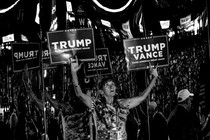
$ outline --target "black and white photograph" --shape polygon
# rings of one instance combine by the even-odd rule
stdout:
[[[210,140],[210,29],[209,22],[210,0],[0,0],[0,140]]]

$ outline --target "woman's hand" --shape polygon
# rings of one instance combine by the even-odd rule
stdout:
[[[75,58],[76,59],[70,58],[69,57],[68,62],[71,66],[71,71],[75,73],[81,68],[82,63],[80,64],[78,63],[78,59],[76,55]]]
[[[156,68],[152,68],[151,73],[154,77],[158,77],[157,66]]]
[[[156,79],[158,76],[158,74],[157,69],[158,65],[155,67],[151,67],[151,64],[150,66],[150,71],[151,75],[153,75]]]

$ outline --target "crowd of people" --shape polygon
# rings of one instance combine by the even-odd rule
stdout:
[[[75,92],[76,97],[87,107],[82,112],[78,113],[73,112],[73,106],[69,103],[63,103],[56,100],[48,93],[47,89],[43,92],[46,99],[46,102],[36,96],[36,95],[33,91],[29,71],[27,68],[22,73],[22,80],[26,94],[33,103],[35,103],[34,110],[34,118],[32,119],[27,112],[26,106],[24,105],[25,101],[24,97],[19,98],[19,106],[16,108],[13,104],[10,109],[11,114],[7,123],[1,122],[1,127],[2,131],[5,136],[4,138],[10,140],[35,140],[39,139],[58,140],[73,140],[77,139],[86,140],[129,140],[129,130],[126,129],[126,123],[128,114],[130,109],[134,108],[146,100],[150,94],[151,90],[156,86],[156,81],[158,78],[158,68],[151,67],[150,72],[153,78],[146,89],[136,97],[124,98],[117,98],[117,86],[114,80],[110,77],[100,79],[98,93],[101,97],[97,97],[92,96],[91,90],[83,90],[80,84],[78,76],[78,72],[82,65],[78,63],[78,59],[69,62],[72,78],[72,82]],[[169,117],[166,117],[161,110],[157,102],[151,100],[148,104],[149,118],[149,131],[147,131],[149,135],[149,140],[159,139],[166,140],[205,140],[209,138],[209,123],[208,116],[203,125],[201,125],[199,118],[192,108],[192,102],[195,95],[187,89],[183,89],[178,92],[176,97],[177,103],[174,109],[170,112]],[[48,120],[46,120],[41,116],[42,120],[38,120],[38,115],[42,116],[44,112],[48,114]],[[48,106],[52,106],[57,112],[55,117],[51,111]],[[47,132],[45,135],[44,124],[47,121]],[[140,137],[137,139],[146,140]],[[42,125],[38,126],[39,122]],[[48,108],[50,112],[47,112]],[[40,114],[35,114],[39,112]]]
[[[149,81],[148,85],[139,93],[134,92],[136,87],[134,85],[137,79],[136,75],[129,75],[120,68],[113,68],[114,72],[124,74],[123,76],[115,75],[111,77],[97,77],[96,85],[97,89],[85,88],[81,81],[84,78],[81,69],[82,65],[78,63],[78,59],[70,60],[68,65],[71,82],[69,86],[68,99],[60,100],[49,93],[49,88],[45,88],[43,92],[38,93],[32,77],[40,76],[31,74],[32,70],[25,69],[16,80],[20,87],[17,91],[13,89],[13,92],[20,92],[13,96],[14,101],[10,106],[9,115],[2,120],[0,126],[3,138],[10,140],[37,140],[41,139],[58,140],[74,140],[78,139],[85,140],[149,140],[157,139],[170,140],[208,140],[210,137],[210,129],[209,113],[198,112],[199,108],[198,98],[200,82],[200,65],[206,61],[205,54],[207,50],[204,45],[195,43],[193,47],[182,48],[176,49],[172,49],[170,53],[169,67],[159,68],[151,67],[150,74],[153,77]],[[125,68],[125,62],[123,66],[117,54],[111,57],[117,56],[113,62],[113,67],[123,67]],[[139,124],[136,124],[136,117],[133,113],[134,108],[138,108],[137,111]],[[130,77],[130,83],[124,81]],[[139,106],[143,106],[140,110],[144,110],[139,112]],[[147,106],[145,111],[144,105]],[[130,123],[131,120],[135,122]]]

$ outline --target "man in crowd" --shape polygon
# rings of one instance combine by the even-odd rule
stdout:
[[[163,114],[163,113],[158,110],[158,107],[156,102],[155,101],[151,101],[149,104],[150,123],[150,140],[168,140],[168,133],[167,120]]]
[[[168,120],[168,127],[170,140],[198,140],[199,138],[199,131],[195,123],[195,113],[192,112],[192,97],[195,95],[192,93],[190,93],[188,89],[183,89],[178,92],[177,99],[178,103],[174,110],[170,113]]]

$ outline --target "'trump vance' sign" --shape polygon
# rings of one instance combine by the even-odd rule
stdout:
[[[66,63],[69,57],[70,57],[76,54],[78,58],[82,61],[86,61],[95,60],[95,45],[94,40],[93,29],[91,28],[82,28],[80,29],[74,29],[59,31],[49,32],[47,33],[48,41],[48,45],[50,52],[50,59],[52,64],[61,63]]]
[[[97,50],[96,48],[96,53],[97,57],[95,61],[89,61],[84,63],[85,65],[85,73],[87,76],[88,77],[96,76],[97,74],[101,75],[105,75],[112,74],[112,69],[109,53],[108,48],[98,48]]]
[[[169,53],[168,49],[168,45],[167,36],[152,36],[154,37],[149,37],[132,39],[128,39],[123,41],[124,45],[124,48],[126,56],[127,65],[129,70],[141,69],[145,69],[148,68],[150,62],[153,66],[154,65],[158,64],[158,66],[164,66],[168,65],[168,53]]]
[[[40,64],[40,47],[38,43],[13,43],[12,46],[12,67],[14,72],[19,72],[23,70],[26,64],[27,64],[29,70],[30,69],[39,68]],[[44,52],[43,55],[45,55]]]

